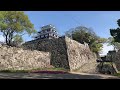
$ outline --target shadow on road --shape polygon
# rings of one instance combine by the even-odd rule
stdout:
[[[107,78],[102,76],[94,75],[88,75],[74,74],[69,73],[63,74],[47,74],[43,73],[45,74],[37,73],[0,73],[0,79],[117,79],[117,77],[107,77]]]

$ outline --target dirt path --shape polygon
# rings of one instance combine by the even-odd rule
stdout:
[[[120,79],[120,78],[119,78],[115,76],[108,75],[96,74],[91,74],[81,73],[77,73],[71,72],[73,73],[63,74],[47,74],[33,73],[0,73],[0,79]]]

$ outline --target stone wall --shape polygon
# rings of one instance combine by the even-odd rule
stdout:
[[[29,50],[24,50],[21,48],[12,47],[4,46],[0,45],[0,70],[25,70],[36,69],[41,68],[50,67],[50,57],[51,57],[49,52],[46,52],[34,50],[33,51]]]
[[[116,51],[112,50],[114,51],[109,51],[106,56],[106,61],[113,61],[114,62],[116,58]]]
[[[106,61],[106,63],[104,63],[103,68],[102,72],[103,71],[104,72],[108,71],[114,74],[114,73],[118,73],[118,70],[120,70],[120,65],[119,67],[120,63],[120,59],[119,61],[120,55],[120,51],[118,52],[117,53],[114,49],[113,51],[110,51],[108,52],[104,61]]]
[[[113,56],[115,57],[113,60],[116,65],[116,67],[119,71],[120,69],[120,50],[117,51],[119,52],[115,52],[117,53]]]
[[[39,39],[27,42],[23,44],[23,48],[25,49],[36,50],[48,52],[52,53],[51,54],[51,58],[49,59],[51,59],[50,64],[54,66],[54,67],[61,68],[70,69],[68,60],[67,51],[65,40],[64,38],[52,39],[46,39],[48,38],[44,39],[39,40]]]
[[[105,74],[116,74],[117,72],[115,67],[114,69],[114,66],[115,64],[111,62],[103,62],[105,63],[101,63],[96,67],[98,68],[98,72]]]
[[[81,72],[95,72],[97,63],[96,62],[97,57],[96,56],[94,53],[92,53],[87,45],[81,44],[74,40],[70,40],[72,39],[66,37],[65,40],[66,38],[66,43],[67,49],[68,59],[71,72],[72,71],[76,70],[76,69]]]
[[[36,40],[30,41],[23,44],[23,48],[26,49],[37,50],[41,51],[50,52],[51,54],[51,59],[50,64],[54,66],[55,67],[63,68],[68,69],[71,71],[73,71],[77,69],[82,72],[95,71],[96,65],[96,59],[97,59],[95,55],[96,54],[93,54],[90,50],[88,46],[81,44],[75,41],[70,39],[70,38],[65,37],[61,37],[57,39],[46,39],[38,40],[40,39]]]

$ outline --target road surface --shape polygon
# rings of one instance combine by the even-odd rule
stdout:
[[[71,72],[73,73],[61,74],[48,74],[34,73],[0,73],[0,79],[120,79],[118,77],[109,75],[97,74],[93,74],[81,73]]]

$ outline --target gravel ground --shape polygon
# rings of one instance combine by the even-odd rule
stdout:
[[[34,73],[0,73],[0,79],[120,79],[118,77],[109,75],[97,74],[93,74],[81,73],[71,72],[73,73],[61,74],[48,74]]]

